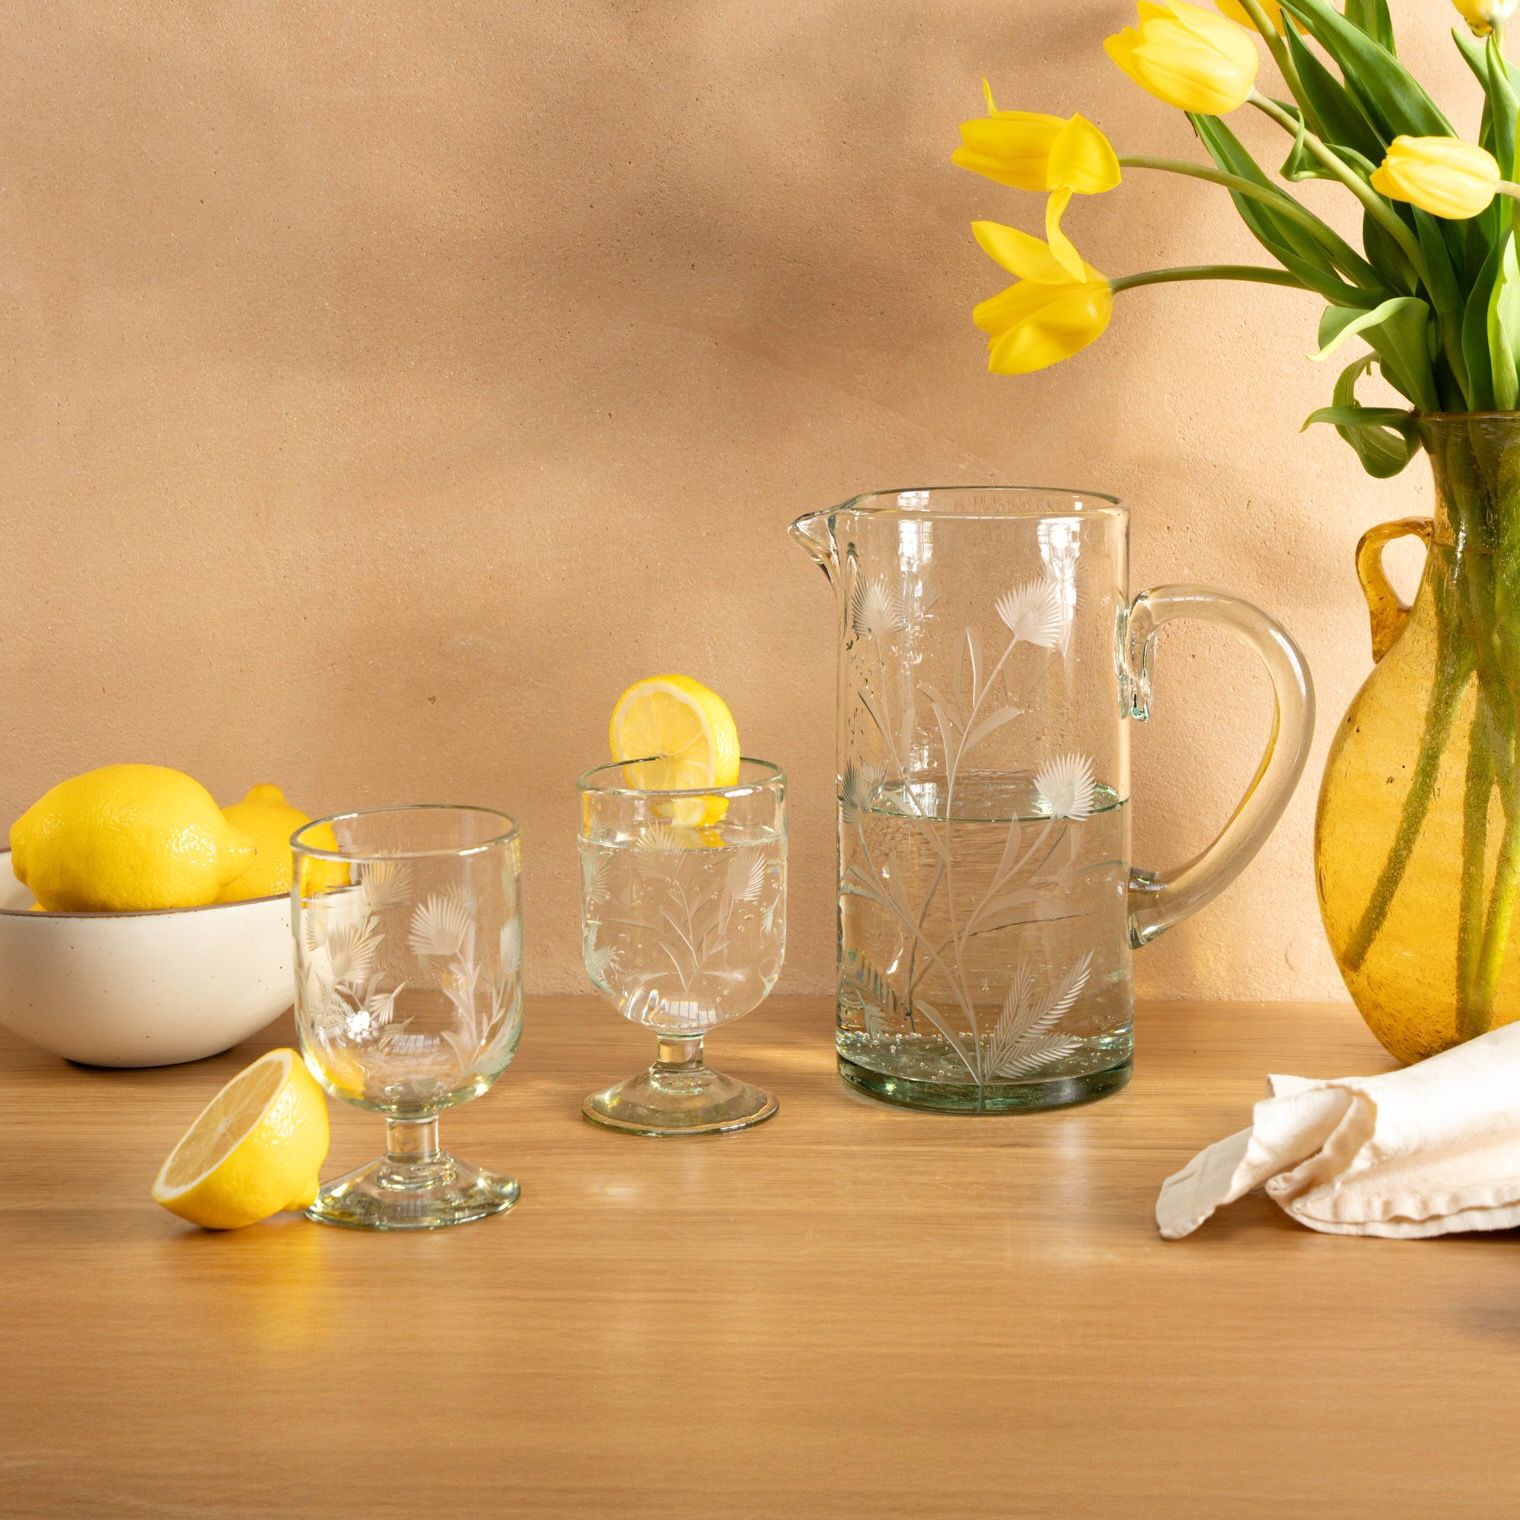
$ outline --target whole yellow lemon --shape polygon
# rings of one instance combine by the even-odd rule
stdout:
[[[57,912],[138,911],[193,907],[213,903],[225,885],[245,871],[256,853],[253,840],[228,822],[205,787],[180,771],[155,765],[121,764],[95,769],[57,784],[27,810],[9,831],[15,874],[45,909]]]
[[[311,821],[309,816],[288,802],[279,787],[272,783],[261,783],[252,787],[242,800],[222,810],[228,822],[254,840],[258,855],[249,868],[223,889],[219,901],[240,901],[289,893],[292,884],[293,858],[289,840],[295,831]],[[347,880],[346,868],[337,863],[321,862],[315,874],[308,872],[310,891]],[[308,842],[319,848],[338,850],[338,842],[330,826],[323,826],[309,834]]]

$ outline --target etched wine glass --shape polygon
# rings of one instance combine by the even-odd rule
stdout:
[[[466,1222],[509,1209],[519,1197],[519,1182],[461,1161],[439,1148],[438,1113],[483,1094],[512,1061],[522,1026],[521,844],[515,821],[494,809],[426,804],[355,812],[313,822],[294,834],[293,921],[296,957],[296,1023],[306,1064],[328,1094],[387,1119],[387,1144],[384,1156],[321,1187],[307,1217],[326,1223],[376,1230],[429,1229]]]
[[[658,1036],[658,1057],[646,1071],[586,1098],[582,1112],[592,1123],[654,1137],[745,1129],[776,1114],[775,1097],[705,1065],[703,1039],[711,1030],[751,1011],[770,993],[780,972],[785,948],[786,850],[786,782],[781,769],[763,760],[743,759],[736,785],[713,790],[661,791],[630,787],[621,763],[597,767],[580,778],[583,956],[591,981],[625,1018],[649,1028]]]

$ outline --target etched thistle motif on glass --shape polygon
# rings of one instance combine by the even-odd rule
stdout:
[[[685,1134],[744,1128],[775,1114],[775,1098],[704,1065],[703,1037],[715,1027],[745,1015],[767,996],[779,975],[785,949],[786,851],[785,778],[777,768],[762,761],[743,760],[737,785],[705,792],[664,792],[628,787],[622,765],[602,766],[580,778],[583,960],[594,986],[629,1020],[651,1029],[658,1037],[658,1059],[647,1071],[587,1099],[583,1112],[595,1123],[644,1134]]]
[[[518,1184],[462,1162],[438,1148],[437,1114],[486,1092],[512,1059],[522,1028],[521,844],[511,818],[488,809],[427,806],[382,809],[323,820],[297,832],[294,901],[298,1032],[307,1065],[330,1095],[387,1117],[386,1156],[323,1187],[308,1214],[324,1222],[379,1229],[430,1228],[498,1213],[516,1201]]]
[[[1212,897],[1247,863],[1277,819],[1304,764],[1312,706],[1302,661],[1283,631],[1255,608],[1220,594],[1181,586],[1127,598],[1127,511],[1108,498],[1053,492],[969,488],[902,492],[863,498],[801,520],[792,529],[837,587],[840,614],[838,1047],[841,1074],[872,1095],[907,1104],[967,1111],[1048,1107],[1103,1095],[1127,1081],[1132,1053],[1131,951]],[[1149,716],[1149,663],[1159,626],[1184,614],[1225,626],[1265,660],[1279,707],[1267,755],[1248,795],[1209,852],[1167,876],[1130,870],[1129,720]]]

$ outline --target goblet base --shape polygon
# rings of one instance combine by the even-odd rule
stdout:
[[[588,1121],[613,1130],[655,1137],[720,1133],[748,1128],[775,1116],[779,1105],[774,1095],[706,1067],[675,1067],[658,1062],[642,1073],[586,1098],[581,1110]]]
[[[466,1223],[506,1211],[518,1201],[521,1187],[515,1178],[494,1174],[441,1152],[422,1161],[402,1163],[387,1155],[320,1187],[315,1201],[306,1209],[306,1217],[322,1223],[363,1230],[432,1230]]]

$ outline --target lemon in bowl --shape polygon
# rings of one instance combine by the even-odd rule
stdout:
[[[11,829],[11,851],[0,851],[0,1024],[42,1049],[81,1063],[121,1067],[174,1064],[218,1054],[248,1037],[289,1007],[293,993],[288,841],[275,849],[229,819],[198,781],[163,766],[107,766],[53,786]],[[262,856],[265,869],[283,853],[285,887],[245,900],[221,901]]]
[[[47,912],[150,911],[201,906],[216,901],[223,890],[256,863],[256,842],[234,826],[201,784],[182,772],[158,765],[118,764],[99,768],[57,783],[12,825],[10,837],[14,873]]]

